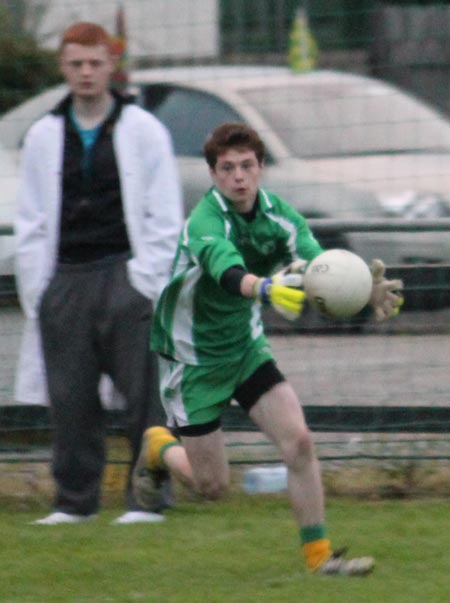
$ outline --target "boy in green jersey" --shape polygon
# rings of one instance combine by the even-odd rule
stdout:
[[[178,440],[164,427],[149,428],[144,436],[140,459],[134,473],[135,495],[144,499],[152,496],[159,472],[167,471],[205,497],[214,500],[223,494],[229,484],[229,470],[220,422],[222,412],[232,399],[236,400],[257,426],[278,448],[288,471],[288,495],[299,528],[303,554],[309,571],[325,574],[364,575],[372,570],[375,561],[370,557],[347,559],[334,553],[326,536],[323,493],[319,466],[310,432],[296,393],[277,367],[263,329],[260,313],[261,303],[269,303],[286,318],[293,319],[300,315],[304,300],[300,272],[305,264],[323,251],[302,216],[283,200],[259,187],[264,158],[264,146],[257,133],[245,125],[228,123],[216,128],[207,141],[204,150],[214,184],[194,209],[181,235],[170,281],[159,299],[152,330],[151,347],[161,354],[161,395],[169,419],[168,426],[178,434]],[[402,285],[397,281],[386,281],[379,269],[374,282],[371,304],[379,318],[387,318],[397,311],[402,299],[394,292]]]

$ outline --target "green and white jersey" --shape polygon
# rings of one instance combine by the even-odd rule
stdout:
[[[214,365],[238,358],[251,341],[264,336],[260,303],[226,291],[219,283],[224,272],[232,266],[241,266],[249,272],[263,277],[299,258],[310,260],[323,251],[307,225],[306,220],[284,200],[260,188],[258,196],[259,202],[255,217],[250,221],[235,211],[231,203],[213,186],[193,210],[180,238],[170,281],[164,290],[157,305],[152,329],[151,348],[185,364],[196,365]]]

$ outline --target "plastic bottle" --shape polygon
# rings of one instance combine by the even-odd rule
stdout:
[[[250,494],[259,493],[272,493],[279,492],[287,488],[287,469],[285,465],[279,465],[281,466],[261,467],[253,468],[246,471],[243,478],[242,487],[245,492]]]

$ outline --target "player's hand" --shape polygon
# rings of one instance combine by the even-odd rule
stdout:
[[[280,271],[274,276],[285,276],[290,274],[299,275],[304,275],[304,274],[309,263],[307,260],[299,259],[291,263]]]
[[[298,318],[302,311],[306,296],[304,292],[296,287],[300,287],[303,279],[301,275],[297,274],[285,274],[277,273],[272,277],[260,278],[255,282],[254,289],[255,297],[264,303],[268,303],[281,315],[288,320],[292,321]]]
[[[403,288],[403,283],[400,279],[388,280],[384,277],[385,271],[385,266],[383,262],[377,258],[372,261],[371,269],[373,284],[369,305],[373,308],[376,321],[383,321],[399,314],[401,306],[405,300],[401,292]]]

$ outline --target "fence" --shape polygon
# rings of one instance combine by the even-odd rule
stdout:
[[[348,178],[351,191],[346,199],[354,200],[356,187],[371,187],[379,166],[379,148],[365,153],[359,147],[354,158],[345,146],[353,134],[360,145],[364,124],[378,145],[383,144],[383,174],[394,186],[399,175],[392,166],[397,142],[422,140],[428,123],[441,134],[440,143],[419,151],[410,144],[399,151],[400,161],[408,155],[410,164],[404,180],[413,188],[422,184],[423,169],[435,160],[426,184],[440,183],[442,191],[430,201],[448,217],[429,219],[326,221],[308,215],[309,222],[320,239],[334,245],[336,241],[365,246],[369,257],[373,250],[387,251],[390,245],[404,245],[409,262],[389,266],[388,275],[404,279],[406,303],[400,319],[385,326],[374,325],[367,316],[346,326],[324,322],[308,314],[286,332],[286,326],[269,313],[266,317],[274,343],[283,360],[285,372],[301,394],[308,421],[315,432],[326,434],[410,434],[417,443],[417,434],[448,435],[450,428],[447,361],[449,352],[450,265],[433,259],[450,261],[449,165],[448,118],[419,120],[418,115],[397,109],[390,92],[370,122],[369,112],[379,94],[378,89],[367,99],[363,88],[357,88],[353,98],[347,97],[343,81],[330,80],[328,96],[333,95],[331,107],[307,93],[304,114],[320,113],[319,124],[295,131],[298,141],[309,135],[312,149],[322,132],[325,141],[338,138],[337,155],[343,166],[353,159],[356,165]],[[444,113],[448,109],[449,38],[449,7],[438,1],[434,7],[364,0],[322,0],[303,2],[296,0],[223,0],[205,2],[132,0],[124,4],[129,55],[131,65],[214,64],[231,63],[288,64],[289,39],[295,12],[300,7],[307,11],[311,32],[319,47],[318,68],[337,67],[350,72],[360,71],[399,83],[437,105]],[[0,383],[0,436],[11,451],[17,441],[33,443],[34,434],[49,433],[49,416],[44,408],[12,406],[12,383],[22,318],[15,302],[15,283],[10,274],[0,279],[0,325],[2,365]],[[116,1],[80,2],[76,6],[59,0],[52,3],[38,2],[43,18],[31,29],[40,42],[55,41],[57,32],[75,20],[92,18],[112,29],[117,9]],[[344,166],[341,174],[330,161],[330,153],[307,156],[298,171],[307,171],[315,158],[320,162],[317,179],[333,169],[338,177],[348,176]],[[234,405],[223,419],[227,432],[247,432],[252,428]],[[268,88],[257,92],[264,124],[270,121],[265,113],[274,98]],[[109,414],[110,434],[123,433],[123,416],[119,413]],[[313,180],[306,193],[319,203],[318,181]],[[201,95],[193,100],[194,116],[210,117],[199,105]],[[232,116],[253,99],[246,97],[244,103],[226,106]],[[169,98],[170,85],[159,89],[161,99]],[[9,225],[0,225],[0,235],[11,236]],[[294,129],[292,125],[281,122],[280,132]],[[172,87],[188,91],[190,81]],[[323,187],[323,195],[337,194],[335,189]],[[183,141],[188,145],[195,136],[189,131]],[[422,248],[437,250],[437,255],[421,253]],[[297,97],[287,92],[282,104]],[[361,204],[373,200],[365,193],[361,197]],[[18,151],[22,136],[9,150]],[[291,115],[290,106],[285,104],[283,116]],[[369,160],[364,168],[357,162],[363,157]],[[438,85],[430,85],[431,79],[438,73]],[[167,116],[170,106],[162,104],[162,113]],[[335,204],[339,210],[342,199],[336,195]],[[440,439],[443,456],[447,457],[446,447]],[[219,99],[223,108],[229,96]],[[225,81],[217,79],[217,91]],[[364,351],[355,357],[354,347]],[[307,358],[306,367],[297,357]],[[9,2],[12,7],[26,4]],[[189,103],[183,98],[185,112]],[[424,206],[419,198],[418,211]],[[175,106],[176,118],[181,111]]]
[[[434,104],[446,113],[450,113],[449,83],[450,79],[450,6],[444,1],[429,2],[425,1],[337,0],[248,0],[244,3],[239,0],[220,0],[220,16],[221,48],[224,56],[239,60],[239,56],[263,60],[268,56],[277,61],[284,61],[293,17],[297,8],[302,7],[308,17],[310,27],[320,49],[319,66],[326,67],[336,65],[351,70],[359,70],[392,82]]]
[[[294,327],[289,323],[276,321],[274,316],[266,315],[265,319],[283,370],[304,401],[305,414],[311,429],[319,434],[343,435],[330,453],[330,438],[326,439],[327,459],[383,457],[384,458],[411,458],[411,446],[406,446],[404,439],[401,453],[393,444],[399,442],[399,434],[411,436],[414,446],[427,441],[431,434],[434,452],[430,454],[430,444],[413,453],[414,458],[449,458],[447,450],[450,427],[450,405],[446,364],[450,347],[450,264],[408,265],[388,267],[389,276],[404,278],[406,303],[400,319],[382,327],[366,319],[361,323],[356,323],[357,336],[346,325],[327,323],[311,323],[308,317]],[[17,462],[26,452],[31,460],[42,461],[42,441],[47,442],[51,428],[48,410],[43,407],[14,405],[11,398],[14,367],[22,319],[16,304],[13,290],[8,290],[7,302],[0,309],[0,328],[3,323],[2,342],[9,342],[3,352],[3,369],[0,381],[0,435],[2,440],[0,462]],[[342,221],[310,220],[313,230],[320,233],[349,232],[444,232],[450,228],[450,219],[407,222],[403,220]],[[236,405],[232,405],[223,417],[224,431],[235,434],[228,444],[233,447],[241,440],[238,434],[255,432],[254,426]],[[375,436],[384,434],[382,439],[375,439],[376,452],[369,452],[362,445],[357,453],[348,447],[353,434]],[[124,434],[124,416],[121,410],[107,412],[109,435],[119,436]],[[307,351],[307,367],[297,362],[298,355]],[[372,365],[372,376],[367,376],[367,362]],[[261,440],[257,439],[246,445],[261,446]]]

